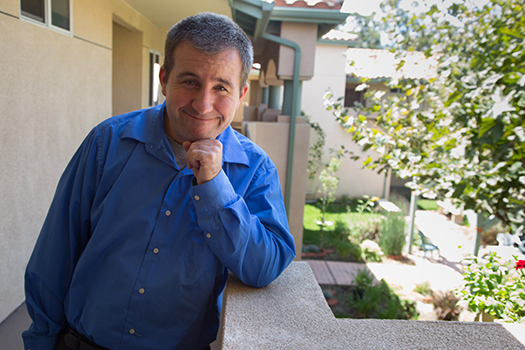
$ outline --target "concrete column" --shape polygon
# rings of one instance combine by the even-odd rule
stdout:
[[[261,103],[267,105],[269,104],[269,90],[271,90],[267,87],[262,87],[262,99]]]
[[[291,116],[293,96],[293,80],[284,80],[283,108],[282,109],[283,115],[287,115]],[[300,116],[301,107],[302,85],[302,81],[299,81],[298,90],[296,93],[297,95],[297,106],[298,116]]]
[[[281,86],[272,86],[272,84],[269,88],[269,95],[268,108],[273,109],[281,109]]]

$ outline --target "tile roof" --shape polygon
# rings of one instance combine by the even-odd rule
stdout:
[[[387,50],[369,49],[349,48],[346,52],[346,56],[347,64],[345,70],[347,76],[359,78],[378,79],[397,77],[398,78],[427,79],[436,76],[437,64],[437,58],[433,57],[426,58],[423,52],[406,52],[403,58],[405,62],[404,66],[399,71],[395,70],[397,66],[402,59],[395,54]]]
[[[324,40],[346,41],[352,42],[358,40],[358,35],[356,34],[346,32],[335,29],[333,29],[321,37]]]
[[[275,0],[275,6],[281,6],[303,8],[328,9],[340,10],[344,1],[345,0]]]

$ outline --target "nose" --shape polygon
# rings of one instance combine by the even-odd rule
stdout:
[[[209,90],[205,89],[200,89],[198,93],[196,95],[193,101],[192,105],[195,110],[200,114],[202,115],[211,112],[213,109],[213,100],[214,96],[213,95]]]

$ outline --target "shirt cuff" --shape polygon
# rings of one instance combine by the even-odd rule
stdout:
[[[226,174],[221,170],[219,174],[212,180],[200,185],[192,186],[190,189],[190,194],[194,205],[198,213],[203,213],[208,214],[222,209],[236,198],[236,194]]]

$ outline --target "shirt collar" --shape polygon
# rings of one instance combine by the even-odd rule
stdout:
[[[163,104],[147,109],[131,113],[138,113],[130,122],[123,132],[122,138],[132,138],[144,143],[150,148],[157,150],[163,147],[169,146],[168,140],[164,130],[164,119],[165,101]],[[229,125],[217,138],[223,145],[223,161],[225,162],[249,165],[249,159],[235,131]]]
[[[229,125],[217,138],[223,145],[223,162],[238,163],[243,164],[249,166],[249,160],[244,148],[241,143],[236,132]]]

